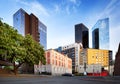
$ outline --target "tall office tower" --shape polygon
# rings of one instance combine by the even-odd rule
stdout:
[[[105,49],[109,50],[109,18],[104,18],[106,19],[101,19],[97,21],[97,23],[93,26],[92,31],[92,44],[93,48],[98,49]]]
[[[78,72],[78,65],[80,65],[80,50],[83,48],[81,43],[76,43],[72,44],[60,47],[56,49],[55,50],[61,53],[66,55],[70,58],[72,59],[72,73]]]
[[[88,48],[89,46],[89,30],[88,29],[84,24],[80,23],[81,24],[76,24],[75,27],[75,43],[82,43],[83,44],[83,48]]]
[[[24,36],[27,34],[30,34],[32,36],[34,40],[38,42],[43,46],[46,51],[47,47],[47,27],[40,21],[39,20],[35,15],[31,13],[30,15],[28,14],[27,14],[22,8],[18,10],[13,16],[13,23],[14,27],[18,30],[18,32]]]

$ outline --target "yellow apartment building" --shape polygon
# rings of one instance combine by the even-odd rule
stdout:
[[[105,67],[109,66],[109,50],[93,49],[87,49],[87,63],[88,65],[93,64],[100,64],[103,66],[101,67]]]

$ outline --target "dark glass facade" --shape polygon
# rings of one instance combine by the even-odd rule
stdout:
[[[113,64],[113,62],[112,59],[113,61],[112,56],[113,58],[112,52],[113,51],[109,50],[109,66]]]
[[[82,23],[80,24],[75,25],[75,43],[82,43],[84,49],[85,48],[89,48],[89,31],[87,27],[83,24]]]
[[[97,49],[99,49],[99,29],[97,29],[99,28],[95,29],[92,33],[93,36],[92,36],[94,40],[93,41],[93,45],[94,43],[93,47]]]
[[[92,44],[93,48],[100,49],[105,49],[109,50],[109,18],[104,18],[106,19],[101,19],[97,21],[97,22],[92,29]]]
[[[72,59],[72,71],[74,74],[75,70],[75,47],[71,48],[65,50],[61,50],[63,51],[61,53],[66,55],[70,58]]]

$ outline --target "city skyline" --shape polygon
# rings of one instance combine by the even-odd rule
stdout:
[[[110,21],[110,50],[113,50],[115,55],[117,50],[119,42],[120,42],[119,35],[120,28],[119,25],[120,19],[119,21],[120,14],[119,9],[120,5],[120,1],[118,0],[56,0],[58,1],[52,0],[47,1],[45,0],[31,0],[27,1],[23,0],[1,0],[0,7],[1,12],[0,17],[3,18],[3,21],[13,26],[13,20],[12,15],[20,8],[22,8],[30,14],[30,13],[34,13],[44,24],[46,24],[48,30],[46,31],[48,32],[47,39],[47,43],[48,49],[51,48],[57,48],[58,46],[62,46],[74,43],[74,25],[77,24],[82,23],[86,25],[89,28],[90,32],[90,38],[89,36],[90,42],[90,48],[92,48],[91,37],[92,37],[91,33],[91,29],[97,21],[99,19],[109,17]],[[114,59],[114,54],[113,57]]]

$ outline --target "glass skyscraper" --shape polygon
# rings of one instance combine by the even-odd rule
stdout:
[[[93,48],[98,49],[105,49],[109,50],[109,18],[104,18],[106,19],[101,19],[97,21],[97,23],[93,26],[92,31],[92,44]]]
[[[30,15],[28,14],[27,14],[22,8],[18,10],[13,16],[13,24],[14,28],[18,30],[18,32],[24,36],[27,34],[30,34],[33,38],[34,40],[38,42],[43,46],[46,51],[47,47],[47,27],[41,22],[39,20],[35,15],[31,13]]]
[[[81,24],[76,24],[75,27],[75,43],[82,43],[84,49],[85,48],[89,48],[89,30],[88,29],[84,24],[80,23]]]
[[[47,28],[43,23],[39,21],[39,27],[40,39],[40,44],[43,45],[45,50],[47,49],[47,44],[46,46],[47,42],[47,38],[46,40],[47,36]]]

